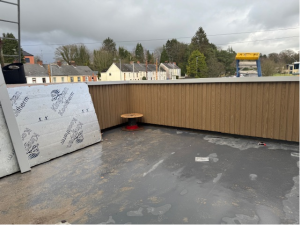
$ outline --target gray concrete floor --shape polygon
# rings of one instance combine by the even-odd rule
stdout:
[[[170,128],[151,126],[146,126],[144,130],[135,132],[121,131],[119,127],[103,133],[103,142],[53,160],[33,168],[31,172],[23,174],[18,173],[0,179],[0,223],[56,223],[62,220],[66,220],[70,223],[188,223],[255,223],[299,223],[299,158],[290,155],[294,152],[299,152],[297,144],[272,141],[267,141],[267,146],[258,146],[259,139],[236,137],[228,135],[208,133]],[[195,157],[209,157],[209,162],[195,162]]]

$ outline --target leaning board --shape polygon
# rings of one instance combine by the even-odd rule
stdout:
[[[101,141],[101,136],[100,129],[97,118],[87,84],[83,83],[69,83],[67,84],[56,84],[28,86],[13,86],[8,88],[10,98],[28,159],[31,166],[37,165],[60,156],[77,150]],[[2,109],[0,104],[0,177],[19,171],[18,165],[7,128]]]

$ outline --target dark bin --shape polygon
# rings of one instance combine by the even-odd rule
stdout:
[[[24,68],[24,65],[21,63],[13,63],[8,65],[7,65],[2,68],[3,73],[6,84],[20,84],[27,83],[26,80]]]

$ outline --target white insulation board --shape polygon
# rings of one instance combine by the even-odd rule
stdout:
[[[10,98],[28,159],[31,166],[37,165],[60,156],[77,150],[101,141],[101,133],[94,107],[88,88],[87,84],[83,83],[70,83],[66,84],[9,87],[8,90]],[[19,171],[19,168],[6,124],[1,105],[0,106],[0,177]]]

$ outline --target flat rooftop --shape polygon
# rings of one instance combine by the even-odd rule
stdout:
[[[270,224],[285,223],[299,223],[299,157],[291,156],[299,152],[299,144],[264,139],[266,146],[259,146],[258,142],[263,140],[222,134],[155,126],[145,126],[143,131],[129,132],[116,128],[104,132],[102,142],[66,155],[34,167],[31,172],[14,174],[0,179],[0,223],[58,223],[64,219],[71,224],[80,223],[116,223],[120,224],[131,223],[158,223],[162,224],[179,223],[234,223],[266,223]],[[195,157],[210,157],[208,162],[196,162]]]

